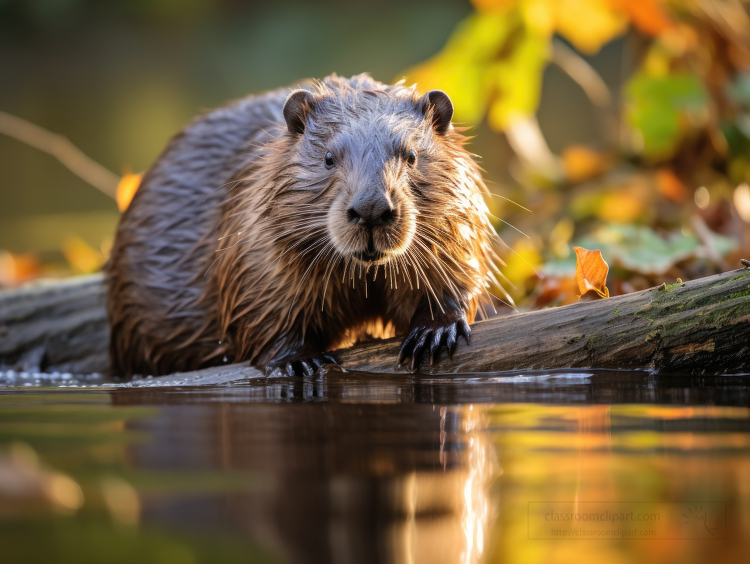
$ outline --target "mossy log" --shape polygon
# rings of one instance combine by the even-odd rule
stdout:
[[[664,373],[705,374],[750,372],[750,269],[746,268],[685,283],[677,283],[622,296],[497,318],[474,324],[471,347],[462,342],[452,359],[442,357],[433,365],[423,364],[421,373],[485,372],[528,369],[583,368],[655,369]],[[37,284],[0,293],[0,368],[20,370],[62,371],[84,373],[107,371],[107,328],[103,286],[100,275],[60,282]],[[401,340],[392,339],[364,344],[333,353],[342,366],[350,370],[397,373],[407,369],[395,365]],[[154,379],[150,382],[217,383],[261,375],[254,369],[238,364]]]

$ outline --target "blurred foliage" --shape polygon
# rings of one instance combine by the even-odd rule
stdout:
[[[447,91],[454,101],[456,120],[474,126],[486,121],[490,128],[504,136],[515,156],[501,192],[533,210],[532,217],[503,202],[492,201],[492,212],[531,236],[526,239],[499,223],[498,230],[515,253],[508,255],[504,272],[513,287],[510,292],[522,308],[569,303],[578,297],[572,246],[600,249],[605,260],[614,265],[608,281],[615,294],[638,290],[678,278],[691,279],[739,266],[738,258],[750,255],[750,34],[750,19],[745,2],[648,0],[473,0],[475,12],[459,24],[440,53],[405,72],[407,82],[416,82],[422,90],[437,88]],[[555,65],[582,89],[601,125],[600,139],[592,145],[570,143],[557,154],[551,151],[536,117],[549,65]],[[591,64],[591,57],[612,41],[622,42],[623,55],[634,59],[633,70],[619,92],[613,92]],[[485,162],[493,161],[493,154],[483,154]]]
[[[454,25],[472,10],[467,0],[417,0],[406,4],[393,0],[324,0],[314,3],[297,0],[281,0],[271,3],[254,0],[28,0],[0,0],[0,110],[69,139],[77,148],[115,174],[144,171],[156,159],[170,138],[197,114],[236,98],[336,72],[346,76],[365,71],[385,81],[404,67],[413,65],[438,50]],[[63,251],[69,237],[78,237],[95,251],[106,251],[119,218],[117,203],[60,165],[55,159],[13,138],[0,135],[0,286],[15,285],[39,276],[63,276],[81,272],[82,263],[71,265]]]
[[[621,3],[604,0],[473,0],[477,12],[460,24],[442,51],[432,59],[406,72],[408,80],[417,82],[423,90],[443,87],[453,98],[457,120],[476,123],[484,114],[495,130],[506,131],[516,122],[534,114],[538,106],[542,85],[542,72],[552,57],[552,38],[558,33],[583,53],[595,53],[605,44],[626,32],[630,19],[637,26],[644,18],[648,25],[640,26],[648,32],[662,31],[669,26],[656,0],[639,0]],[[630,15],[634,12],[644,15],[636,19]],[[640,9],[631,5],[639,3]]]
[[[421,90],[441,88],[454,100],[456,121],[477,128],[473,149],[483,157],[492,191],[502,196],[489,202],[492,213],[519,230],[498,222],[498,230],[511,249],[504,258],[508,290],[519,307],[526,309],[574,302],[580,293],[575,277],[574,246],[600,250],[610,268],[606,286],[615,295],[681,279],[688,280],[738,266],[738,259],[750,255],[750,23],[746,2],[722,0],[714,2],[659,0],[472,0],[474,11],[459,22],[440,52],[406,71],[406,81],[418,83]],[[203,30],[189,37],[235,34],[244,27],[229,25],[230,20],[266,18],[263,29],[285,29],[250,44],[231,42],[216,52],[223,63],[251,49],[253,74],[264,76],[268,83],[247,85],[255,90],[280,84],[258,70],[280,66],[278,38],[288,43],[289,52],[298,51],[300,42],[311,45],[310,26],[326,33],[381,12],[364,2],[334,1],[314,13],[299,4],[271,15],[252,3],[241,6],[228,0],[145,0],[100,4],[92,0],[0,1],[0,26],[37,36],[66,37],[65,29],[78,30],[82,22],[133,24],[140,34],[153,27],[170,42],[179,41],[177,30]],[[38,276],[90,272],[100,269],[111,245],[109,233],[116,216],[113,210],[107,219],[70,217],[66,220],[44,216],[46,230],[31,221],[0,224],[0,241],[22,231],[28,245],[0,252],[0,285],[13,285]],[[156,97],[144,94],[138,105],[150,109],[141,124],[122,116],[117,123],[137,148],[147,145],[150,158],[192,110],[173,83]],[[411,45],[404,67],[425,56],[413,46],[428,43],[441,19],[458,18],[466,7],[435,5],[436,16],[410,28]],[[138,186],[139,176],[126,171],[117,188],[117,207],[124,209]],[[379,60],[391,60],[400,47],[376,28]],[[318,74],[321,52],[305,50],[305,74]],[[362,71],[362,39],[341,36],[358,54],[356,71]],[[586,105],[564,103],[571,91],[564,83],[581,91]],[[354,72],[332,54],[327,57],[340,73]],[[285,56],[294,79],[303,59]],[[52,238],[39,235],[52,230],[56,232],[55,253],[48,252]],[[148,128],[169,113],[155,136]],[[532,210],[532,214],[501,199],[506,196]],[[132,154],[121,154],[119,164],[124,169]],[[145,154],[135,159],[140,170],[146,166]],[[196,53],[214,40],[190,46]],[[118,33],[109,34],[118,50]],[[126,98],[141,96],[135,88]],[[588,127],[596,136],[581,133]]]
[[[126,210],[141,183],[142,174],[125,173],[118,184],[116,192],[116,202],[119,210],[122,212]]]

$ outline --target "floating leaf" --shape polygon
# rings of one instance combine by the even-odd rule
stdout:
[[[127,209],[132,199],[140,186],[142,175],[140,174],[127,173],[122,176],[118,184],[116,191],[116,202],[120,211],[123,212]]]
[[[609,292],[606,283],[609,267],[602,257],[600,250],[590,250],[580,247],[575,247],[577,260],[576,265],[576,279],[581,296],[590,291],[595,292],[600,298],[609,298]]]

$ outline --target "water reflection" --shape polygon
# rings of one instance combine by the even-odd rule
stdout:
[[[302,402],[290,404],[244,403],[232,393],[232,400],[195,404],[196,398],[182,392],[165,396],[149,391],[131,390],[113,392],[115,405],[143,405],[166,399],[159,418],[131,424],[129,429],[150,434],[151,441],[128,449],[133,464],[141,469],[172,471],[187,468],[221,469],[248,472],[259,479],[258,487],[249,493],[187,502],[144,504],[144,518],[172,526],[205,525],[205,515],[212,515],[213,524],[259,539],[287,562],[476,562],[482,551],[488,517],[487,480],[497,473],[497,461],[486,430],[487,411],[468,406],[450,408],[417,403],[344,403]]]
[[[10,390],[0,393],[0,475],[37,475],[42,488],[22,499],[0,485],[0,546],[19,563],[50,559],[74,562],[85,552],[92,562],[112,560],[110,551],[128,556],[117,561],[230,562],[563,562],[595,560],[610,562],[740,562],[750,547],[750,412],[746,400],[750,383],[747,376],[697,378],[611,371],[560,372],[418,378],[332,373],[313,381],[260,379],[230,386],[186,389],[123,388],[111,390],[59,391]],[[594,534],[607,533],[596,540],[560,536],[582,528],[548,523],[554,509],[559,515],[658,514],[658,521],[585,523]],[[44,484],[58,476],[77,496],[73,505],[45,496]]]

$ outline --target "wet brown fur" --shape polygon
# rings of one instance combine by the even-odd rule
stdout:
[[[420,307],[429,309],[433,318],[450,320],[453,310],[464,312],[471,323],[492,279],[497,259],[492,245],[497,241],[482,195],[486,193],[478,167],[464,147],[466,138],[453,127],[439,134],[433,126],[432,113],[413,87],[383,85],[362,74],[347,80],[333,76],[307,86],[316,102],[303,108],[304,134],[290,133],[281,114],[288,88],[244,99],[197,118],[173,140],[148,173],[119,226],[107,270],[112,369],[116,374],[162,374],[236,361],[248,361],[258,367],[295,355],[333,350],[365,338],[407,334]],[[381,182],[399,219],[391,226],[372,229],[372,245],[386,254],[380,265],[367,264],[351,255],[367,246],[363,233],[346,222],[346,209],[363,183]],[[418,156],[415,166],[406,165],[404,150],[414,147]],[[327,151],[337,152],[337,166],[329,169],[323,161]]]

